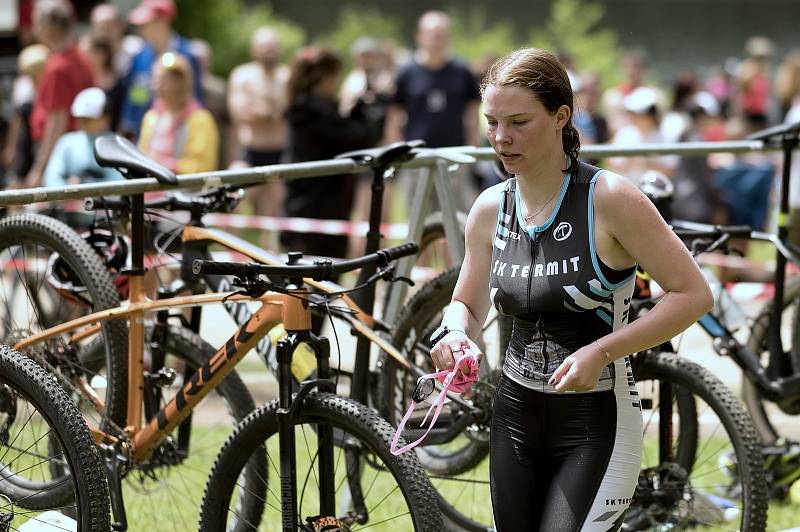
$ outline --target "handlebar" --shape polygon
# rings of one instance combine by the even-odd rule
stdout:
[[[192,272],[196,275],[204,274],[215,275],[230,275],[242,278],[254,277],[258,275],[295,277],[300,278],[310,278],[317,281],[329,280],[336,276],[374,264],[384,267],[394,260],[417,253],[419,248],[416,243],[407,243],[396,247],[380,250],[374,253],[357,258],[334,263],[328,259],[321,259],[310,265],[267,265],[256,263],[247,263],[195,260],[192,265]]]
[[[698,224],[690,222],[673,222],[673,231],[677,236],[683,240],[706,238],[719,238],[726,235],[730,238],[742,238],[749,239],[753,238],[753,231],[752,227],[744,225],[732,225],[728,226],[722,225],[718,225]]]

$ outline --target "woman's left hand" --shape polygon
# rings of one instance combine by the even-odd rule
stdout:
[[[603,368],[609,363],[604,353],[594,344],[589,344],[576,351],[564,359],[548,382],[552,385],[559,394],[569,391],[584,392],[591,390],[596,387]]]

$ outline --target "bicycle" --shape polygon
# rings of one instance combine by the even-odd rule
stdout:
[[[800,457],[791,452],[794,442],[782,439],[778,430],[769,419],[765,403],[772,402],[786,414],[797,415],[800,398],[800,374],[792,368],[797,367],[795,343],[797,331],[797,305],[800,294],[800,278],[789,279],[784,290],[781,314],[794,311],[789,331],[772,329],[774,300],[770,300],[756,312],[756,317],[746,325],[750,335],[743,344],[735,335],[744,320],[734,318],[745,315],[711,271],[706,271],[717,301],[714,311],[703,316],[697,323],[711,340],[714,351],[720,356],[729,357],[742,371],[742,388],[743,400],[757,430],[765,461],[770,497],[781,499],[786,497],[792,484],[800,478]],[[693,239],[696,253],[731,252],[729,241],[734,238],[743,240],[769,242],[794,262],[800,257],[782,245],[776,235],[755,231],[745,226],[719,226],[673,221],[675,231],[682,239]],[[790,349],[784,351],[777,363],[770,357],[770,345],[773,341],[782,346],[791,343]],[[644,301],[643,305],[650,305],[651,301]]]
[[[235,275],[251,297],[270,289],[285,294],[283,323],[289,334],[277,345],[279,399],[261,407],[243,421],[225,445],[216,460],[206,488],[200,522],[203,531],[229,530],[229,519],[236,521],[239,529],[258,530],[262,523],[266,530],[274,530],[279,512],[282,531],[321,530],[326,526],[338,530],[356,530],[376,526],[378,530],[442,530],[443,524],[432,488],[417,458],[407,461],[392,456],[389,449],[393,430],[377,413],[354,401],[334,395],[335,384],[329,377],[329,342],[310,333],[311,318],[309,293],[303,286],[303,278],[321,279],[373,264],[388,265],[389,260],[407,254],[417,246],[407,245],[339,263],[319,262],[313,265],[268,266],[256,263],[243,264],[195,260],[194,272],[222,275]],[[281,497],[278,509],[276,495],[268,489],[268,472],[264,470],[258,480],[264,483],[260,491],[272,493],[274,505],[265,497],[263,504],[273,510],[266,512],[267,523],[254,518],[243,524],[238,518],[236,493],[253,489],[240,481],[253,454],[268,448],[268,456],[279,449]],[[316,379],[303,382],[294,399],[290,395],[292,354],[302,341],[311,346],[317,357]],[[294,481],[296,446],[306,448],[306,458],[312,467],[319,462],[319,472],[306,474],[301,494],[310,491],[319,497],[319,510],[312,501],[313,510],[301,512],[304,519],[299,518]],[[385,501],[398,488],[409,503],[408,510],[384,507]],[[284,286],[258,278],[259,274],[272,278],[279,275],[291,276],[290,283]],[[394,478],[387,486],[378,478],[386,469]],[[331,468],[344,461],[346,471],[336,476]],[[371,497],[379,501],[371,512],[363,504]],[[294,425],[308,425],[299,437],[292,434]],[[347,493],[341,495],[345,500],[337,503],[335,493],[345,485]],[[318,438],[320,448],[308,450],[308,440]],[[382,277],[387,272],[379,270],[373,277]],[[320,392],[311,395],[312,388],[319,388]],[[377,498],[372,490],[381,490]],[[273,472],[278,470],[271,459]],[[335,447],[340,454],[334,459]]]
[[[47,367],[74,399],[79,402],[96,438],[101,441],[108,432],[127,439],[129,390],[138,389],[137,402],[145,401],[145,414],[149,419],[167,399],[175,396],[196,370],[214,355],[215,349],[189,330],[167,321],[144,324],[148,342],[138,341],[138,356],[132,370],[128,368],[128,331],[123,319],[112,319],[85,326],[78,332],[64,329],[48,335],[52,327],[107,309],[120,308],[119,296],[104,264],[87,242],[62,223],[40,215],[16,215],[0,221],[0,259],[5,261],[4,275],[0,276],[0,296],[3,300],[3,341],[13,345],[38,363]],[[178,428],[151,458],[112,472],[112,477],[125,477],[125,499],[134,510],[129,522],[138,529],[153,526],[172,512],[171,521],[181,523],[177,500],[165,507],[158,506],[166,491],[174,491],[181,500],[200,498],[208,466],[227,435],[222,427],[228,426],[230,430],[256,406],[241,378],[232,371],[197,409],[198,415]],[[118,529],[127,528],[127,516],[121,516],[121,507],[117,504]],[[129,385],[128,371],[140,377],[140,384]],[[143,287],[134,284],[131,293],[136,295]],[[142,419],[141,409],[129,419]],[[161,343],[154,334],[164,332]]]
[[[211,212],[226,212],[235,207],[242,195],[225,188],[219,188],[198,196],[173,195],[147,202],[148,209],[164,209],[172,212],[186,211],[191,215],[188,222],[181,230],[181,259],[180,280],[160,292],[160,296],[171,297],[188,288],[194,293],[202,293],[209,287],[213,292],[228,289],[230,280],[217,276],[205,276],[202,283],[185,268],[193,258],[210,259],[209,249],[212,245],[239,254],[250,260],[266,264],[279,264],[279,257],[226,232],[203,226],[202,216]],[[357,350],[353,372],[340,372],[351,379],[351,396],[360,401],[367,401],[367,381],[363,376],[368,375],[379,383],[381,378],[370,375],[367,364],[369,344],[375,344],[394,356],[397,363],[405,365],[394,345],[389,345],[382,336],[390,333],[389,325],[371,315],[372,295],[364,293],[356,303],[357,297],[342,299],[348,309],[332,310],[331,316],[347,323],[365,345],[362,352]],[[355,159],[371,167],[373,176],[373,191],[366,253],[376,250],[380,239],[379,224],[382,207],[383,182],[390,166],[414,156],[414,144],[398,143],[387,147],[348,153],[341,156]],[[465,409],[446,430],[440,428],[429,441],[449,441],[467,426],[471,419],[487,419],[487,414],[481,405],[468,405],[462,402]],[[129,202],[122,200],[95,199],[88,202],[87,208],[100,211],[107,209],[116,215],[127,216],[130,212]],[[298,383],[313,371],[313,358],[307,352],[301,351],[296,354],[295,378]],[[237,325],[242,325],[252,314],[244,303],[225,302],[225,309]],[[425,225],[421,242],[428,243],[443,237],[444,229],[440,219],[434,218]],[[277,364],[270,340],[266,337],[255,349],[266,360],[272,373],[276,374]],[[473,461],[474,451],[468,443],[465,449],[448,458],[449,467],[463,468],[458,462]],[[342,287],[334,283],[318,283],[311,281],[310,285],[321,293],[342,291]],[[195,332],[199,331],[201,312],[197,307],[186,322]],[[382,413],[387,407],[378,403],[384,397],[375,393],[379,388],[371,386],[373,402]],[[426,459],[426,466],[435,467],[431,461]],[[413,369],[417,373],[422,374],[421,369]]]
[[[104,532],[110,530],[109,515],[109,494],[101,458],[80,411],[49,374],[27,357],[6,346],[0,346],[0,472],[0,531],[21,530],[72,530]]]
[[[128,526],[121,479],[132,476],[141,483],[148,481],[158,482],[173,469],[193,457],[185,440],[189,433],[196,434],[193,424],[184,423],[197,404],[218,385],[247,352],[284,318],[280,311],[282,300],[268,294],[259,299],[262,305],[227,344],[204,358],[202,353],[186,352],[187,362],[197,363],[193,369],[189,363],[186,372],[171,371],[164,365],[165,349],[170,345],[155,341],[150,354],[153,365],[145,372],[144,347],[146,313],[208,303],[251,301],[249,297],[228,293],[177,297],[149,301],[144,294],[143,277],[144,248],[143,244],[144,210],[144,195],[136,195],[131,202],[131,267],[127,270],[130,296],[128,306],[97,311],[27,336],[17,342],[17,346],[29,352],[34,352],[48,341],[69,333],[68,340],[57,345],[58,349],[44,349],[46,355],[69,355],[61,367],[75,370],[70,374],[61,376],[73,394],[89,398],[103,422],[94,432],[106,452],[116,529],[123,530]],[[102,398],[90,391],[95,377],[87,381],[88,369],[81,358],[82,351],[97,340],[88,340],[103,330],[98,324],[124,318],[130,322],[129,348],[132,356],[128,357],[130,386],[122,397],[125,413],[121,425],[107,416],[108,409]],[[143,157],[130,143],[118,138],[101,138],[96,145],[97,157],[103,163],[124,169],[134,175],[149,174],[168,182],[174,175]],[[242,523],[246,522],[259,511],[259,492],[253,488],[240,497]],[[166,339],[194,338],[193,333],[180,326],[157,323],[152,328],[173,328]],[[67,257],[55,253],[46,262],[66,261],[70,268],[64,268],[70,274],[86,266],[78,260],[70,263]],[[257,478],[260,465],[266,466],[267,454],[263,452],[260,460],[251,460],[248,471],[250,478]],[[108,275],[91,250],[84,259]],[[232,417],[237,420],[243,418],[241,401]],[[168,401],[164,391],[175,390],[174,396]],[[175,378],[181,373],[185,374],[182,382]],[[39,319],[36,330],[43,329]],[[165,489],[166,496],[174,493]],[[73,234],[83,245],[87,244]],[[98,274],[95,281],[104,277]]]

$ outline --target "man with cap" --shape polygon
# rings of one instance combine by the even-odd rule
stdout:
[[[66,133],[60,137],[47,164],[43,178],[43,185],[47,187],[63,186],[70,184],[116,180],[123,178],[116,170],[100,167],[94,157],[93,150],[94,139],[109,132],[110,119],[106,107],[107,103],[105,92],[97,87],[90,87],[80,92],[75,98],[70,108],[70,114],[77,120],[78,130]]]
[[[69,114],[69,107],[78,92],[92,85],[92,73],[88,62],[78,50],[73,41],[74,14],[70,4],[59,0],[41,0],[35,4],[34,15],[34,31],[39,41],[49,48],[50,52],[39,82],[29,121],[32,141],[37,145],[34,162],[25,179],[24,187],[35,187],[41,185],[41,176],[57,140],[66,131],[74,129],[75,123]]]
[[[143,49],[133,59],[130,71],[124,81],[125,93],[120,122],[120,132],[133,139],[138,139],[143,116],[152,103],[152,72],[155,61],[165,53],[170,51],[178,52],[189,59],[193,72],[195,98],[202,101],[201,75],[199,65],[191,50],[190,42],[173,31],[172,22],[178,13],[173,0],[142,0],[138,6],[130,13],[128,19],[130,23],[137,26],[146,43]]]

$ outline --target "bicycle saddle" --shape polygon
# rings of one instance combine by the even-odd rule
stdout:
[[[393,143],[389,145],[374,148],[345,152],[334,157],[338,159],[348,158],[352,159],[357,163],[370,166],[374,168],[386,167],[396,162],[403,162],[412,159],[415,154],[410,152],[414,149],[422,147],[426,144],[423,140],[413,140]]]
[[[129,178],[142,177],[155,177],[160,183],[174,185],[178,182],[175,174],[170,170],[146,156],[128,140],[121,136],[112,134],[99,137],[94,142],[94,155],[97,161],[101,166],[127,170],[122,174]]]

